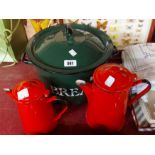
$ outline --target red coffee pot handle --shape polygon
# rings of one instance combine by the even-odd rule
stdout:
[[[146,83],[148,85],[145,89],[135,96],[128,101],[128,105],[131,105],[133,103],[145,94],[151,89],[151,84],[148,80],[144,79],[140,79],[142,80],[139,80],[135,82],[134,82],[132,86],[135,86],[141,83]]]
[[[57,121],[61,118],[63,114],[67,111],[68,107],[69,106],[65,106],[56,116],[54,120]],[[51,96],[53,97],[48,98],[47,102],[49,103],[53,103],[54,101],[58,101],[62,99],[59,99],[55,96]],[[63,102],[64,102],[64,101],[63,100]]]
[[[66,105],[59,113],[60,114],[57,114],[56,118],[55,116],[55,121],[58,121],[67,110],[68,108]]]

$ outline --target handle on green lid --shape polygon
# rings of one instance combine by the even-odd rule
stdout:
[[[68,43],[72,44],[74,41],[73,35],[73,31],[71,27],[71,26],[66,24],[65,27],[65,32],[66,38]]]

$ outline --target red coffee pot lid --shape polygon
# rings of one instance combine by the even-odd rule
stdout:
[[[12,94],[15,98],[16,100],[21,101],[31,101],[39,98],[44,96],[48,96],[49,95],[49,91],[41,81],[37,80],[32,80],[26,81],[27,80],[23,81],[17,84],[12,90]]]
[[[121,65],[115,64],[114,64],[108,63],[110,64],[105,64],[100,66],[94,71],[93,78],[95,84],[99,87],[105,90],[112,91],[121,91],[125,89],[130,88],[137,77],[136,74],[135,74],[131,72],[127,69]]]

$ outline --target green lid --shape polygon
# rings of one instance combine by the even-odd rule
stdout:
[[[73,24],[69,27],[65,25],[59,25],[51,27],[42,31],[38,33],[30,40],[26,50],[31,61],[36,65],[48,71],[62,72],[62,73],[66,74],[70,74],[88,70],[96,67],[99,65],[104,63],[111,55],[113,50],[113,46],[111,41],[109,37],[103,32],[99,30],[86,25],[83,25]]]

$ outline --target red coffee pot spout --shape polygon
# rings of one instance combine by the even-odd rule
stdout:
[[[90,83],[87,83],[83,80],[76,80],[76,84],[81,88],[87,97],[88,101],[91,97],[92,93],[92,87]]]

